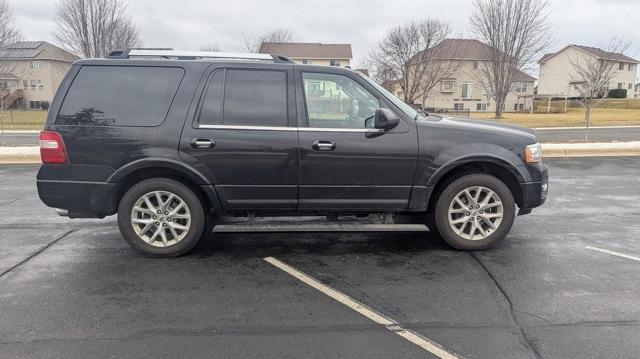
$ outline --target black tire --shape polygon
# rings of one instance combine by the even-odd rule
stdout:
[[[461,250],[480,250],[489,248],[495,245],[508,234],[513,224],[515,217],[515,203],[513,195],[507,186],[497,178],[486,174],[469,174],[458,178],[449,183],[440,194],[437,199],[436,205],[430,221],[435,225],[438,233],[446,243],[455,248]],[[466,189],[477,186],[479,186],[487,188],[495,193],[499,198],[502,203],[502,219],[497,228],[485,231],[490,234],[484,238],[471,240],[460,235],[451,227],[449,217],[449,208],[456,196]],[[480,221],[476,220],[478,224],[482,223],[486,230],[488,227],[484,220]],[[469,232],[471,232],[472,223],[468,222]],[[468,214],[460,214],[460,216],[465,216]],[[475,215],[471,214],[472,220]]]
[[[150,257],[176,257],[185,254],[194,247],[203,235],[207,221],[204,209],[201,201],[197,195],[187,186],[177,181],[166,178],[152,178],[140,182],[131,187],[121,199],[118,209],[118,223],[121,234],[128,244],[141,253]],[[131,217],[132,211],[135,204],[142,196],[155,191],[161,191],[168,192],[175,195],[185,203],[190,215],[190,225],[183,238],[176,243],[165,247],[154,246],[148,243],[139,236],[134,229]]]

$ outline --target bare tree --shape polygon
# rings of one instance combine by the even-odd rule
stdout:
[[[6,0],[0,0],[0,48],[4,48],[13,43],[20,40],[22,36],[16,25],[15,17],[12,9]],[[8,73],[13,71],[15,67],[15,63],[10,61],[0,61],[0,72],[4,73]],[[11,89],[0,89],[2,92],[2,99],[0,99],[0,110],[5,111],[5,97],[10,90]]]
[[[53,36],[67,49],[83,57],[103,57],[111,50],[119,48],[130,48],[140,46],[140,42],[137,29],[129,15],[125,2],[121,0],[61,0],[58,4],[56,10],[56,26]]]
[[[507,95],[512,89],[514,75],[533,62],[536,57],[547,47],[550,41],[549,30],[547,15],[549,4],[548,0],[475,0],[471,17],[471,27],[474,34],[490,48],[487,55],[488,61],[483,61],[481,69],[485,83],[485,88],[489,89],[496,105],[495,112],[496,118],[501,118],[504,108]]]
[[[0,0],[0,48],[3,48],[21,39],[22,35],[16,25],[15,16],[12,9],[9,4],[7,0]]]
[[[258,53],[263,42],[290,42],[294,37],[293,31],[289,29],[285,28],[276,28],[261,35],[253,37],[248,37],[243,34],[243,38],[246,50],[252,53]]]
[[[432,19],[428,19],[418,22],[409,22],[391,29],[378,44],[377,48],[369,56],[369,62],[374,73],[376,80],[380,82],[398,84],[403,94],[403,100],[409,104],[414,104],[417,100],[425,98],[430,90],[444,77],[448,76],[444,70],[445,64],[435,60],[436,51],[432,51],[434,47],[441,43],[451,32],[450,26],[444,22]]]
[[[614,60],[618,54],[623,52],[629,45],[624,45],[620,39],[612,39],[599,57],[589,55],[581,56],[576,56],[570,60],[572,72],[569,75],[570,82],[579,94],[579,103],[585,108],[585,115],[584,119],[587,130],[589,127],[592,110],[606,94],[610,82],[617,73],[617,68],[618,62]]]

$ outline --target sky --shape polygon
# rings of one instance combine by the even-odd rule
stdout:
[[[245,38],[251,38],[275,28],[284,27],[293,31],[295,42],[352,43],[354,57],[353,66],[357,67],[373,49],[389,28],[410,20],[436,18],[450,23],[455,37],[472,37],[469,26],[469,17],[474,0],[231,0],[126,0],[131,16],[137,25],[143,45],[147,47],[169,47],[181,50],[198,50],[204,45],[216,43],[228,51],[242,50]],[[605,47],[611,37],[620,37],[631,44],[626,51],[627,55],[640,59],[640,0],[551,0],[548,19],[551,26],[553,42],[550,51],[557,50],[569,44],[578,44],[599,47]],[[26,38],[30,40],[45,40],[55,43],[53,36],[55,6],[58,0],[9,0],[17,18],[18,25]]]

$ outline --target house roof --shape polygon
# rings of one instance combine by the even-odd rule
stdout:
[[[478,40],[472,39],[445,39],[437,45],[424,51],[433,51],[429,59],[438,60],[470,60],[487,61],[491,59],[492,48]],[[514,81],[527,81],[531,82],[537,79],[521,71],[517,71],[514,76]]]
[[[514,75],[513,81],[532,82],[536,81],[536,78],[525,73],[521,71],[517,70],[516,69],[516,73]]]
[[[490,60],[491,47],[475,39],[445,39],[433,47],[423,51],[432,51],[430,58],[440,60]],[[423,52],[420,52],[413,57],[415,57]]]
[[[369,77],[370,76],[369,71],[370,70],[362,68],[360,69],[355,69],[355,71],[357,71]]]
[[[293,58],[326,59],[352,59],[352,53],[351,44],[333,44],[311,43],[293,43],[263,42],[260,47],[259,52],[264,53],[281,55]]]
[[[620,53],[613,52],[609,52],[599,48],[580,45],[570,44],[562,49],[555,53],[549,53],[544,55],[538,62],[540,64],[544,63],[549,59],[557,54],[562,52],[567,49],[571,47],[581,50],[599,58],[604,59],[615,61],[625,62],[632,63],[640,63],[639,61]]]
[[[0,48],[0,60],[23,60],[27,59],[42,60],[54,60],[68,62],[72,62],[80,58],[59,47],[45,41],[21,41],[19,42],[13,43],[4,48]]]

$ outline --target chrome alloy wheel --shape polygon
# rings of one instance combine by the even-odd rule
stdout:
[[[449,223],[454,232],[461,237],[468,240],[481,240],[486,238],[496,231],[503,219],[503,205],[499,196],[489,188],[481,186],[473,186],[463,190],[456,195],[449,206],[448,215]]]
[[[178,196],[170,192],[164,191],[155,191],[144,194],[134,204],[131,214],[131,223],[135,232],[141,240],[155,247],[168,247],[176,244],[182,240],[188,234],[191,223],[191,215],[187,204]]]

